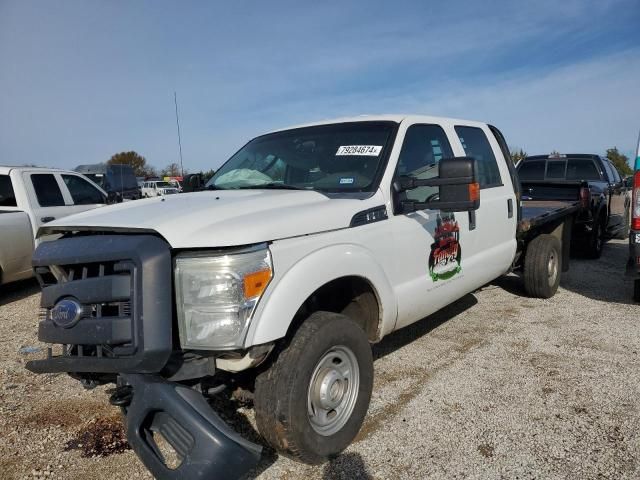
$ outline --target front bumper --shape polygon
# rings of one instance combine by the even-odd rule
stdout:
[[[194,390],[179,384],[168,382],[157,376],[130,374],[121,376],[133,389],[131,402],[126,411],[126,426],[128,440],[133,449],[145,465],[156,478],[162,480],[186,479],[193,480],[232,479],[239,478],[256,466],[261,457],[261,447],[246,440],[230,429],[211,408],[201,394]],[[180,464],[175,468],[169,468],[154,437],[160,434],[175,451]]]

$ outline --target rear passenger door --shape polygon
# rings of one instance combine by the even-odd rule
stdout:
[[[475,159],[480,187],[480,206],[475,215],[476,228],[470,232],[472,244],[466,249],[471,251],[471,256],[468,260],[470,270],[477,272],[478,281],[481,285],[492,280],[505,273],[510,267],[516,253],[517,201],[508,166],[506,162],[511,160],[503,155],[497,140],[487,126],[456,124],[454,128],[457,142],[453,145],[457,155],[466,155]]]
[[[626,189],[618,172],[614,165],[608,159],[603,159],[603,162],[607,176],[609,179],[610,211],[609,229],[617,229],[626,226],[626,222],[625,215],[627,207],[626,203],[627,199],[626,193]]]
[[[394,196],[394,213],[390,220],[395,249],[398,253],[394,260],[396,281],[395,285],[398,302],[398,318],[396,329],[407,325],[439,309],[503,273],[509,266],[514,256],[506,250],[512,245],[515,252],[515,218],[508,218],[506,196],[501,197],[503,217],[491,214],[490,210],[496,206],[490,196],[481,191],[481,205],[473,223],[473,216],[466,212],[448,213],[427,209],[403,214],[399,204],[403,200],[413,200],[423,202],[438,199],[438,187],[419,187]],[[395,170],[395,178],[406,176],[421,179],[427,179],[438,175],[438,164],[442,158],[465,155],[452,125],[412,124],[406,130]],[[513,242],[501,241],[501,236],[507,236]],[[513,230],[507,234],[509,224],[513,225]],[[485,164],[482,171],[493,168]],[[470,140],[476,145],[476,136]],[[499,174],[495,183],[501,183]],[[512,203],[515,196],[511,190]],[[480,145],[475,148],[480,152]]]
[[[65,201],[63,193],[63,186],[60,184],[56,174],[50,173],[24,172],[23,177],[24,184],[28,192],[31,206],[31,219],[35,232],[43,225],[58,218],[63,217],[69,214],[70,210]]]

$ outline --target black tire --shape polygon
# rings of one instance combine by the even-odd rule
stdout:
[[[634,289],[633,298],[635,302],[640,302],[640,279],[636,279],[635,281],[634,279]]]
[[[544,234],[537,237],[530,242],[527,248],[524,263],[524,285],[526,293],[531,297],[544,298],[550,298],[555,294],[558,288],[562,269],[562,251],[560,241],[554,236],[548,234]]]
[[[598,220],[598,221],[594,223],[592,231],[588,238],[588,241],[586,249],[586,253],[589,258],[593,259],[597,259],[601,257],[604,243],[604,230],[602,224],[602,222]]]
[[[349,445],[360,430],[369,406],[373,382],[373,362],[371,349],[365,332],[351,319],[344,315],[320,311],[312,314],[303,322],[288,344],[269,367],[257,376],[255,384],[254,405],[258,429],[266,441],[278,452],[308,464],[319,464],[337,455]],[[314,375],[318,378],[323,370],[318,371],[319,362],[327,357],[334,348],[346,347],[353,353],[358,366],[359,382],[356,390],[356,381],[352,382],[352,410],[341,427],[334,434],[319,434],[313,424],[307,408],[312,395],[310,385]]]

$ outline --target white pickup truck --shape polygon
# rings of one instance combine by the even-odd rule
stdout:
[[[578,189],[574,200],[520,203],[518,181],[504,140],[497,128],[478,122],[433,117],[393,115],[342,119],[277,131],[253,139],[228,160],[208,182],[208,191],[162,197],[81,214],[46,226],[42,234],[62,234],[64,238],[41,245],[34,255],[34,267],[43,288],[42,306],[47,313],[39,325],[39,339],[53,345],[45,357],[28,363],[33,372],[68,372],[87,386],[116,382],[110,401],[124,410],[129,442],[156,478],[237,478],[259,461],[261,448],[234,433],[213,410],[205,398],[240,389],[244,398],[253,398],[257,426],[265,441],[279,452],[307,463],[320,463],[346,448],[360,429],[368,408],[373,382],[372,345],[389,333],[423,318],[507,272],[522,271],[526,293],[535,297],[552,297],[568,264],[569,237],[573,220],[581,206]],[[159,446],[168,443],[181,463],[169,467]]]
[[[35,246],[45,238],[34,239],[39,227],[55,219],[98,207],[106,204],[107,196],[104,191],[84,177],[74,172],[54,169],[26,167],[12,167],[0,166],[0,285],[14,281],[31,277],[33,273],[31,259]]]

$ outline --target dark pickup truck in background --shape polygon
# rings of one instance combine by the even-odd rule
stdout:
[[[529,156],[518,164],[517,169],[521,184],[522,200],[558,200],[575,198],[576,188],[582,186],[581,197],[583,207],[575,222],[573,239],[577,246],[581,246],[587,255],[593,258],[600,258],[604,241],[610,237],[627,238],[629,230],[630,197],[628,189],[615,167],[608,159],[593,154],[572,154],[560,155],[548,155]]]

